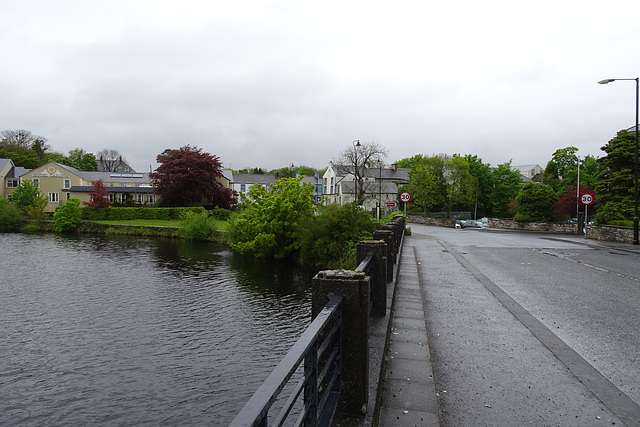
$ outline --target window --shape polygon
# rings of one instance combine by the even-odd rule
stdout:
[[[71,193],[67,192],[66,195],[66,200],[69,200],[71,197]]]
[[[14,188],[18,187],[18,181],[16,180],[7,180],[7,182],[6,186],[9,188]]]
[[[111,193],[107,195],[107,197],[110,203],[113,203],[114,201],[114,195]]]
[[[139,203],[143,203],[143,194],[137,193],[136,196],[136,202]]]
[[[11,202],[13,201],[13,197],[12,194],[8,194],[10,195],[7,195],[7,199]]]
[[[240,189],[241,192],[245,192],[246,190],[246,184],[241,184]]]
[[[58,194],[59,193],[49,193],[49,202],[52,203],[57,203],[59,201]]]
[[[33,184],[37,187],[39,187],[39,180],[38,178],[34,178],[33,180]]]
[[[149,194],[148,197],[148,203],[152,204],[155,203],[155,195],[151,194]]]
[[[63,188],[65,189],[69,189],[70,187],[70,181],[69,179],[65,179],[64,182]]]

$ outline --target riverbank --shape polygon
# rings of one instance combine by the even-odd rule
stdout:
[[[180,227],[175,225],[175,221],[165,221],[173,225],[148,225],[140,224],[145,220],[132,220],[128,225],[126,221],[119,221],[115,223],[107,221],[82,221],[72,233],[87,233],[111,235],[126,235],[146,237],[153,237],[182,238],[179,231]],[[30,221],[21,228],[21,232],[55,232],[55,223],[52,221]],[[224,231],[217,230],[209,240],[212,241],[222,241],[224,238]],[[148,221],[153,224],[157,224],[161,221]]]

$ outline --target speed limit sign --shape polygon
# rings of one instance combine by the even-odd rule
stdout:
[[[585,205],[589,205],[593,203],[594,199],[593,195],[588,193],[586,193],[581,196],[581,202]]]
[[[411,196],[410,193],[405,191],[400,194],[400,198],[401,202],[406,203],[407,203],[411,200]]]

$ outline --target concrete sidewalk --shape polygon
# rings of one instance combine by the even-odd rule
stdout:
[[[391,320],[389,345],[385,352],[386,366],[379,390],[381,394],[377,422],[381,426],[428,426],[451,425],[459,426],[550,425],[575,426],[598,425],[640,425],[640,419],[636,418],[637,405],[615,394],[617,389],[608,388],[597,372],[507,295],[480,273],[436,239],[423,235],[405,237],[395,290]],[[616,400],[618,417],[599,400],[581,381],[600,383],[602,393],[611,393],[610,398]]]

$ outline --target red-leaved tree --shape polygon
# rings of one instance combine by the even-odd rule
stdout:
[[[89,193],[90,198],[90,202],[83,202],[84,205],[88,206],[93,209],[98,209],[103,208],[107,209],[111,207],[111,202],[108,197],[110,193],[106,189],[102,180],[97,180],[99,181],[94,182],[94,190]]]
[[[235,198],[232,190],[222,185],[219,179],[223,177],[222,165],[218,157],[205,152],[198,148],[187,145],[178,149],[165,151],[157,156],[157,161],[162,164],[150,175],[152,184],[155,188],[155,193],[161,198],[163,205],[174,206],[184,206],[200,204],[210,204],[229,209]]]
[[[554,213],[561,218],[571,218],[575,217],[578,211],[582,214],[584,213],[585,209],[584,205],[578,201],[575,187],[571,186],[566,186],[565,193],[560,195],[554,206]],[[594,190],[592,186],[580,185],[580,195],[587,193],[594,195]],[[597,211],[597,204],[595,203],[588,206],[588,212],[589,216],[595,215]]]

